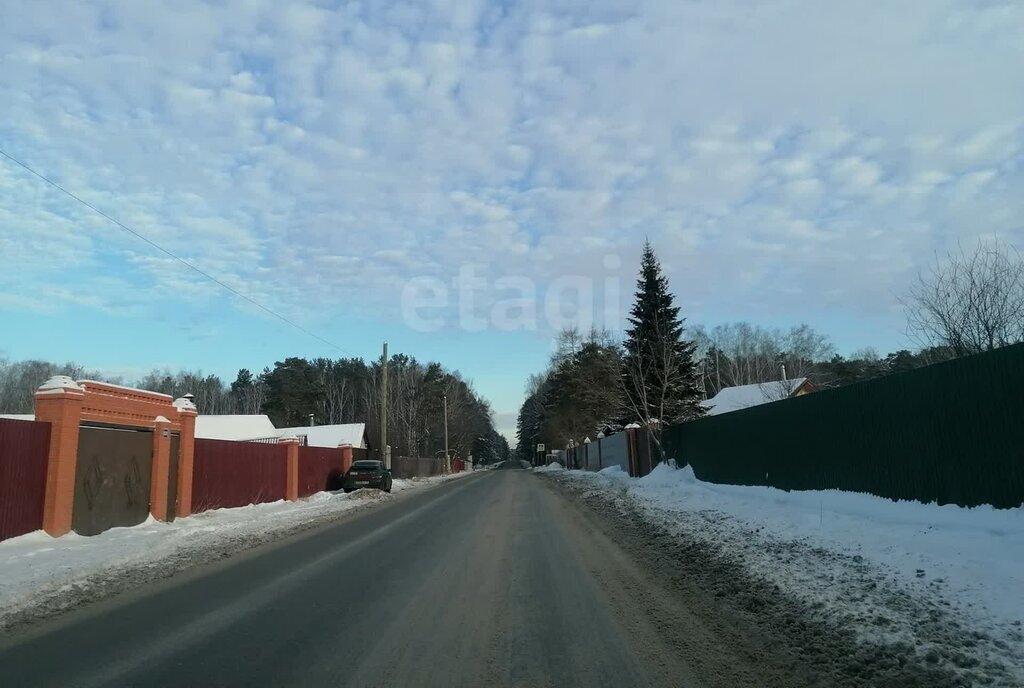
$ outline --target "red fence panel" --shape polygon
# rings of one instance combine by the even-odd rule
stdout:
[[[345,469],[342,450],[323,447],[300,446],[298,462],[298,497],[306,497],[321,491],[340,489],[341,481]]]
[[[0,540],[42,529],[51,423],[22,420],[0,419]]]
[[[287,448],[283,445],[253,442],[195,439],[193,477],[193,513],[215,508],[236,507],[257,503],[277,501],[285,498],[287,479]]]

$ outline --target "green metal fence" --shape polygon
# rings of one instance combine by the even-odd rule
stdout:
[[[999,507],[1015,507],[1024,503],[1024,343],[869,381],[710,417],[666,429],[663,440],[667,457],[692,466],[697,477],[704,481],[744,485],[768,485],[787,490],[836,489],[870,493],[885,497],[970,506],[989,504]]]

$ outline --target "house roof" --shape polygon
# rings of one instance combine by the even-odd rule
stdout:
[[[760,383],[724,388],[716,395],[710,399],[700,402],[702,406],[708,409],[708,415],[716,415],[776,401],[790,397],[807,382],[807,378],[801,377],[788,380]]]
[[[308,446],[327,447],[335,448],[342,444],[349,444],[356,448],[365,448],[365,423],[354,423],[350,424],[344,424],[313,426],[305,426],[276,429],[275,434],[280,437],[306,435]]]
[[[195,437],[202,439],[240,440],[259,439],[278,436],[278,432],[267,415],[198,415],[196,419]]]

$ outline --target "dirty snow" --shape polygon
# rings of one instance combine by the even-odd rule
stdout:
[[[559,472],[565,471],[565,468],[560,464],[556,462],[552,462],[545,466],[534,468],[534,472],[542,473],[546,473]]]
[[[150,519],[134,527],[113,528],[99,535],[86,537],[71,533],[55,539],[40,530],[0,542],[0,627],[66,610],[82,602],[98,599],[191,566],[197,561],[208,561],[327,521],[346,512],[395,498],[381,491],[364,489],[348,494],[340,492],[321,492],[296,502],[280,501],[236,508],[210,510],[166,523]],[[418,489],[468,475],[464,472],[446,476],[393,480],[392,493]]]
[[[771,488],[712,484],[697,480],[690,467],[680,469],[660,464],[648,477],[633,479],[616,466],[597,473],[566,471],[563,476],[584,481],[637,505],[648,519],[681,537],[711,544],[739,560],[745,570],[801,600],[829,621],[855,628],[866,642],[907,643],[939,662],[972,665],[975,659],[1003,664],[1007,673],[993,683],[1024,686],[1024,509],[963,508],[884,499],[870,495],[833,490],[788,492]]]

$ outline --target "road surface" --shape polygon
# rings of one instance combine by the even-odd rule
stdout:
[[[194,570],[65,615],[0,640],[0,685],[11,686],[671,686],[737,685],[737,676],[708,665],[701,657],[713,651],[695,620],[687,630],[687,611],[678,601],[659,600],[658,588],[613,540],[592,526],[587,517],[546,480],[522,470],[494,470],[410,494],[320,528]],[[722,666],[738,667],[745,658],[726,659]],[[687,638],[676,637],[681,622]]]

